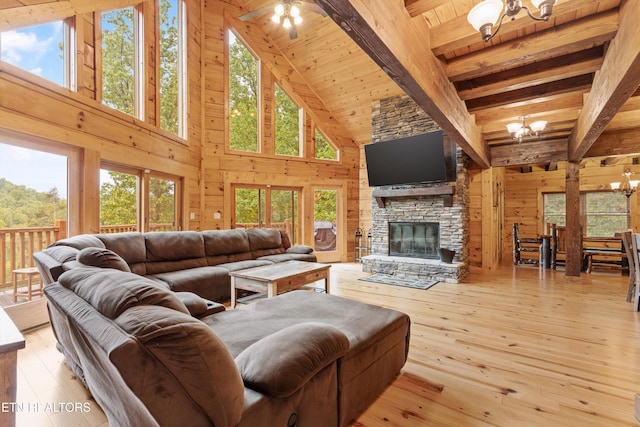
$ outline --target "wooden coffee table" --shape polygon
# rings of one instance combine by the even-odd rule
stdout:
[[[266,293],[268,298],[275,296],[280,293],[299,288],[316,281],[325,279],[325,292],[330,293],[330,278],[329,271],[330,265],[303,261],[288,261],[270,265],[257,267],[230,272],[231,280],[231,307],[235,309],[236,303],[236,290],[239,289],[262,293]]]

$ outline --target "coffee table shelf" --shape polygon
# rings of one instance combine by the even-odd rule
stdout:
[[[231,307],[235,308],[237,302],[236,293],[238,289],[268,294],[267,295],[268,299],[277,295],[277,294],[300,288],[308,284],[321,280],[325,280],[325,292],[330,293],[330,277],[329,270],[331,266],[329,264],[325,264],[301,261],[288,261],[286,262],[230,272],[231,280]]]

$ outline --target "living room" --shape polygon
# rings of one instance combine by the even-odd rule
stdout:
[[[364,146],[374,141],[374,115],[381,101],[411,100],[457,142],[469,164],[466,181],[468,216],[465,228],[465,246],[455,260],[468,265],[468,274],[461,282],[490,284],[492,274],[525,278],[543,285],[553,281],[556,287],[576,281],[587,283],[611,280],[619,297],[606,296],[608,309],[624,311],[631,324],[635,318],[630,305],[625,302],[626,278],[605,271],[589,276],[575,269],[575,261],[563,271],[542,271],[535,267],[512,268],[512,223],[519,223],[522,236],[545,235],[548,216],[545,202],[547,195],[567,192],[567,206],[581,206],[580,193],[609,192],[611,182],[624,181],[624,172],[640,173],[637,162],[638,102],[637,49],[614,50],[620,44],[634,47],[638,36],[627,19],[638,11],[632,1],[589,2],[558,1],[554,11],[558,22],[538,25],[525,16],[512,23],[506,21],[500,35],[526,28],[533,40],[543,40],[536,27],[571,25],[568,9],[579,9],[576,25],[592,26],[601,20],[611,27],[581,43],[610,46],[605,56],[582,59],[597,71],[622,68],[624,73],[608,73],[611,82],[592,79],[604,102],[584,101],[591,84],[573,90],[559,89],[542,102],[511,103],[470,113],[459,96],[452,102],[453,84],[441,85],[445,66],[431,73],[431,82],[417,70],[429,68],[429,61],[456,62],[442,50],[426,59],[408,49],[403,58],[400,45],[384,38],[405,26],[429,39],[427,26],[413,18],[426,1],[385,2],[389,17],[378,17],[365,2],[317,1],[331,16],[307,14],[295,40],[283,29],[267,25],[271,14],[241,21],[240,16],[271,3],[262,1],[186,2],[183,19],[186,24],[181,103],[183,121],[175,132],[163,129],[159,102],[161,81],[152,19],[145,19],[141,67],[135,113],[117,111],[104,101],[109,96],[101,74],[103,25],[92,1],[76,0],[17,7],[10,5],[0,8],[0,29],[3,33],[51,21],[62,21],[74,28],[73,85],[56,84],[4,59],[0,63],[0,143],[61,155],[68,160],[67,236],[101,232],[100,170],[126,171],[145,183],[151,175],[173,180],[179,185],[174,228],[184,230],[227,230],[237,227],[237,189],[248,188],[266,196],[273,188],[296,193],[296,242],[313,247],[317,196],[325,191],[335,195],[336,249],[318,252],[318,261],[349,265],[355,261],[356,229],[371,230],[376,202],[368,185]],[[233,148],[229,86],[229,42],[234,36],[259,63],[258,131],[253,152]],[[300,109],[298,154],[282,156],[277,139],[274,84]],[[543,138],[514,143],[504,127],[510,117],[548,115],[548,121],[557,120]],[[378,38],[368,53],[335,23],[352,6],[362,21],[379,20],[369,28]],[[464,24],[467,37],[481,37],[465,21],[472,4],[457,11],[449,0],[423,11],[432,26],[434,14],[453,14]],[[153,2],[114,0],[100,3],[105,11],[135,6],[135,13],[147,17],[159,14]],[[638,199],[634,192],[620,215],[626,222],[624,229],[639,230]],[[332,289],[349,296],[373,290],[394,299],[379,288],[359,288],[349,281]],[[520,53],[505,59],[504,44],[495,41],[496,64],[515,62]],[[566,208],[567,230],[580,230],[577,209]],[[320,139],[327,141],[334,158],[318,158]],[[379,64],[383,45],[392,53],[385,71]],[[143,204],[139,209],[139,230],[149,230]],[[560,98],[563,105],[546,112],[542,106]],[[356,20],[355,35],[368,35],[361,21]],[[385,305],[385,298],[359,296],[363,300]],[[499,118],[500,128],[488,117],[510,109]],[[358,276],[361,264],[353,264],[356,270],[345,274]],[[450,294],[441,296],[443,303],[456,292],[449,286]],[[594,111],[595,119],[579,112]],[[397,291],[409,298],[417,298],[411,293]],[[407,73],[397,73],[399,63]]]

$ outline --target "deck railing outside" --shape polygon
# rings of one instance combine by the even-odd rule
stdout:
[[[13,276],[12,272],[16,269],[35,266],[32,254],[45,248],[51,244],[66,237],[66,221],[56,221],[53,227],[6,228],[0,228],[0,289],[13,287]],[[134,223],[125,225],[101,226],[99,231],[103,234],[136,231],[137,227]],[[150,231],[170,231],[175,228],[172,223],[163,223],[150,225]],[[22,279],[20,285],[27,280]]]

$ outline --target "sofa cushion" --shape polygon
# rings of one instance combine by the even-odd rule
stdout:
[[[91,267],[83,267],[64,272],[59,279],[59,283],[65,287],[71,290],[94,307],[98,311],[110,319],[114,319],[130,307],[141,305],[154,305],[163,306],[189,315],[187,307],[170,291],[164,289],[159,285],[143,277],[130,273],[112,269]]]
[[[292,246],[287,249],[286,248],[286,253],[305,254],[310,254],[315,250],[311,247],[307,245],[294,245],[296,246]]]
[[[175,292],[182,292],[180,291],[192,292],[203,298],[213,301],[224,301],[230,297],[230,279],[228,270],[218,267],[206,266],[193,268],[187,270],[169,271],[163,273],[159,273],[152,276],[155,280],[160,280],[168,284],[171,290]]]
[[[66,246],[74,248],[79,250],[88,247],[104,247],[104,245],[95,235],[91,234],[82,234],[60,240],[52,244],[51,246]]]
[[[263,256],[258,259],[261,261],[268,261],[276,263],[294,260],[301,261],[312,262],[316,262],[317,258],[315,254],[308,254],[290,253],[286,253]]]
[[[108,249],[104,249],[93,247],[81,249],[77,254],[76,260],[84,265],[105,268],[111,268],[127,272],[131,271],[127,263],[116,253]]]
[[[186,307],[192,316],[197,317],[214,314],[225,310],[224,305],[203,298],[191,292],[175,292],[174,294]]]
[[[285,249],[285,250],[291,247],[292,245],[289,236],[287,232],[283,230],[280,230],[282,245]]]
[[[251,260],[252,256],[249,245],[248,237],[244,229],[237,229],[235,230],[221,230],[203,231],[202,233],[205,245],[205,249],[207,264],[211,266],[244,261]]]
[[[118,317],[115,321],[122,329],[134,336],[146,351],[119,355],[114,362],[129,385],[138,394],[142,394],[147,399],[153,399],[155,393],[165,396],[180,395],[185,392],[207,415],[215,426],[235,426],[240,422],[244,400],[244,385],[232,357],[223,342],[204,324],[198,320],[178,312],[159,307],[139,306],[128,310]],[[183,419],[181,425],[189,425],[192,420]],[[173,408],[174,412],[180,414],[180,406]]]
[[[282,244],[282,241],[280,231],[276,229],[251,229],[246,230],[249,240],[250,250],[254,259],[264,256],[284,253],[285,249]]]
[[[285,398],[291,395],[299,389],[320,370],[333,362],[347,351],[349,347],[349,340],[340,330],[327,324],[318,322],[308,322],[287,327],[279,331],[265,337],[251,345],[238,355],[235,360],[245,384],[253,389],[278,398]]]
[[[145,240],[147,261],[146,266],[147,274],[152,274],[168,272],[206,266],[204,243],[201,233],[190,231],[178,231],[176,232],[150,232],[144,234]]]
[[[129,266],[131,271],[136,274],[143,275],[147,274],[145,265],[146,257],[146,251],[144,235],[138,232],[127,232],[123,233],[119,233],[96,235],[104,245],[108,249],[118,254]]]

